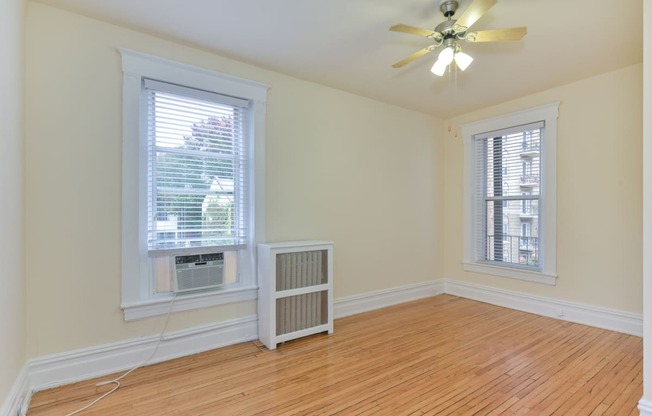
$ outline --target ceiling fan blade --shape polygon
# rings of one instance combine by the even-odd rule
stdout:
[[[516,27],[518,28],[502,29],[481,31],[466,33],[465,40],[469,42],[485,42],[502,41],[519,40],[523,38],[527,32],[527,27]]]
[[[440,33],[429,30],[411,26],[402,24],[398,24],[393,26],[388,30],[411,34],[428,38],[440,40],[442,36]]]
[[[458,32],[464,32],[468,30],[474,23],[492,7],[496,4],[497,0],[476,0],[470,5],[469,5],[463,13],[457,20],[454,25],[455,30]]]
[[[417,59],[422,56],[435,50],[437,46],[431,45],[421,50],[420,50],[409,56],[400,61],[399,61],[392,65],[393,68],[399,68]]]

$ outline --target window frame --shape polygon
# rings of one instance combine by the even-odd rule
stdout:
[[[245,142],[248,135],[248,128],[249,101],[193,88],[148,79],[144,79],[145,108],[150,116],[147,133],[149,190],[151,197],[148,201],[148,219],[150,223],[148,239],[149,251],[150,256],[179,254],[196,254],[200,251],[208,250],[212,252],[224,250],[234,251],[245,246],[238,232],[238,228],[246,230],[245,237],[248,233],[248,205],[249,195],[247,191],[249,183],[248,176],[248,147]],[[233,197],[235,229],[231,231],[235,236],[234,241],[215,244],[204,244],[203,240],[197,245],[178,247],[160,247],[161,242],[158,237],[159,231],[154,223],[153,217],[157,215],[159,192],[156,181],[153,176],[160,166],[156,155],[162,152],[169,156],[171,154],[201,158],[204,162],[216,156],[216,151],[199,154],[194,150],[174,149],[164,146],[156,148],[156,136],[151,130],[154,126],[151,119],[156,116],[159,106],[151,101],[154,96],[166,96],[183,97],[188,100],[196,100],[224,108],[233,108],[237,119],[242,121],[234,121],[234,132],[241,132],[241,135],[234,133],[234,142],[230,148],[232,152],[230,156],[217,155],[233,164],[233,189],[231,193]],[[205,189],[199,189],[194,195],[206,196]],[[173,116],[168,116],[167,123],[174,123],[178,121],[169,119]],[[170,102],[166,102],[167,108],[160,111],[169,111]],[[180,113],[187,109],[176,110]],[[238,123],[242,125],[241,129],[237,127]],[[193,227],[194,232],[199,230]]]
[[[505,277],[550,285],[555,285],[557,280],[556,237],[556,164],[557,124],[559,101],[546,105],[466,124],[461,127],[464,146],[464,247],[462,266],[465,271]],[[541,153],[541,166],[542,174],[539,186],[541,195],[539,204],[540,226],[539,232],[541,263],[540,271],[525,268],[516,264],[498,265],[494,262],[488,263],[477,257],[476,241],[474,237],[477,231],[474,216],[476,204],[484,202],[475,200],[474,165],[475,167],[474,150],[475,136],[488,132],[502,130],[537,122],[543,121],[545,127]]]
[[[173,293],[154,293],[155,280],[151,274],[152,266],[147,248],[147,173],[148,163],[147,144],[146,99],[142,92],[145,78],[245,99],[250,102],[249,135],[248,139],[249,155],[249,222],[251,230],[243,257],[239,263],[239,286],[216,291],[187,294],[175,300],[173,312],[188,310],[257,299],[256,258],[256,244],[265,241],[265,120],[268,85],[122,48],[118,48],[122,58],[123,82],[122,205],[122,279],[121,306],[126,321],[167,314]]]

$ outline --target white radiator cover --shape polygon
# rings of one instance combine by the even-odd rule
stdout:
[[[278,343],[321,332],[333,333],[332,255],[334,243],[327,241],[299,241],[293,242],[258,244],[258,268],[259,290],[258,304],[259,326],[259,339],[270,349],[275,349]]]

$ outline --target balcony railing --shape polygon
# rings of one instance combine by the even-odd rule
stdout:
[[[526,204],[521,206],[521,211],[520,215],[523,216],[530,217],[534,217],[538,215],[538,205],[532,204],[530,200],[525,202],[530,202],[530,204]]]
[[[535,175],[524,175],[520,177],[520,184],[523,186],[534,186],[539,184],[539,176]]]
[[[531,144],[523,143],[523,145],[520,153],[521,157],[528,158],[530,159],[538,156],[540,152],[540,149],[538,144]]]
[[[530,265],[534,266],[538,265],[539,251],[539,237],[506,235],[487,235],[486,260],[515,264]]]

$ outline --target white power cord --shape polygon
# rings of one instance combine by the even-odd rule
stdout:
[[[170,316],[173,309],[173,306],[176,299],[176,294],[175,292],[171,301],[169,309],[167,313],[164,326],[160,334],[154,349],[148,358],[138,365],[132,368],[117,378],[97,383],[96,386],[102,386],[110,384],[115,384],[115,386],[109,391],[100,396],[90,403],[79,409],[65,415],[66,416],[73,416],[91,407],[120,388],[121,385],[120,380],[121,380],[132,372],[148,363],[155,355],[160,345],[168,325]]]

